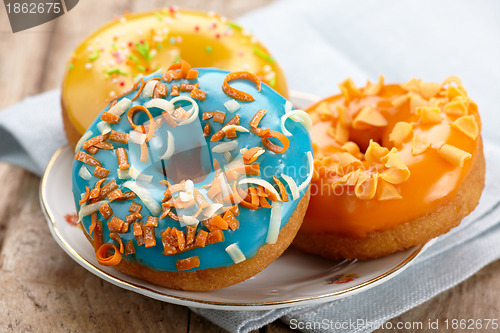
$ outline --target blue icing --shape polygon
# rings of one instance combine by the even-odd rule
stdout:
[[[161,203],[165,187],[157,183],[165,178],[162,169],[183,171],[196,161],[202,171],[195,182],[195,187],[205,194],[206,190],[200,188],[213,180],[211,161],[215,157],[221,165],[226,165],[224,154],[211,152],[212,147],[230,140],[226,139],[211,143],[209,138],[202,138],[203,127],[208,121],[211,126],[212,134],[222,128],[223,124],[216,123],[213,119],[202,121],[202,112],[218,110],[226,113],[225,123],[237,114],[240,116],[240,125],[248,129],[250,120],[260,108],[268,111],[258,126],[281,132],[280,119],[285,113],[285,99],[264,83],[259,93],[254,83],[246,80],[236,80],[231,82],[232,87],[249,93],[255,98],[255,102],[239,102],[241,108],[233,113],[228,112],[223,103],[233,99],[222,92],[223,81],[228,72],[216,69],[199,69],[199,78],[195,80],[176,80],[166,84],[169,92],[173,84],[200,82],[199,88],[208,93],[205,101],[194,100],[199,104],[199,118],[190,124],[173,128],[164,123],[155,133],[157,137],[149,141],[149,163],[139,162],[140,146],[131,142],[124,144],[112,142],[114,148],[123,147],[127,149],[130,164],[143,173],[153,177],[151,183],[140,183],[149,190],[157,202]],[[155,230],[156,246],[147,248],[138,245],[132,233],[132,224],[127,232],[119,234],[125,245],[130,239],[134,242],[136,254],[124,256],[127,260],[145,265],[160,271],[176,271],[176,261],[197,255],[200,260],[200,266],[191,270],[228,266],[235,264],[224,248],[236,242],[247,259],[253,257],[261,246],[265,244],[270,218],[270,209],[261,208],[252,210],[239,206],[240,213],[237,218],[241,224],[236,231],[228,230],[224,231],[225,241],[170,256],[162,255],[163,249],[160,233],[170,226],[185,231],[178,222],[169,217],[161,219]],[[293,135],[289,137],[290,145],[287,151],[280,155],[267,150],[255,161],[262,167],[260,177],[273,184],[272,176],[284,173],[292,177],[299,186],[307,178],[309,171],[307,152],[312,150],[310,137],[303,125],[288,119],[286,123],[287,128]],[[103,167],[111,171],[103,185],[114,178],[123,192],[130,190],[121,186],[126,180],[118,179],[117,172],[118,164],[114,150],[100,150],[94,156],[102,163]],[[92,189],[99,178],[93,177],[88,182],[77,174],[84,163],[75,160],[73,164],[73,192],[78,211],[81,193],[85,193],[86,185]],[[113,211],[113,215],[125,220],[132,201],[137,202],[143,206],[140,212],[145,222],[147,216],[152,215],[138,196],[133,200],[111,202],[110,206]],[[261,138],[254,134],[238,132],[238,142],[239,148],[232,151],[232,158],[237,158],[240,149],[262,146]],[[291,194],[285,181],[290,201],[282,203],[281,228],[285,225],[305,192],[300,192],[300,198],[292,201]],[[175,136],[175,158],[164,161],[158,159],[168,148],[168,130]],[[110,124],[113,130],[129,133],[132,129],[124,112],[118,125]],[[98,219],[102,221],[104,229],[103,236],[104,242],[114,242],[109,236],[109,231],[102,215],[98,212]],[[144,112],[138,112],[134,118],[135,124],[140,124],[148,120]],[[101,121],[99,116],[93,123],[89,129],[95,136],[100,134],[96,124]],[[131,105],[142,105],[152,98],[139,96]],[[180,168],[171,164],[180,157],[189,161]],[[90,216],[85,216],[82,220],[84,226],[87,231],[91,223]],[[158,108],[149,108],[154,118],[160,116],[162,110]],[[190,102],[178,102],[175,106],[182,106],[189,111]],[[182,179],[172,179],[167,171],[169,182],[175,183]],[[192,210],[187,209],[178,215],[192,214]],[[125,96],[130,99],[137,93],[134,91]],[[92,174],[94,167],[84,164]],[[181,92],[180,96],[189,96],[189,92]],[[144,79],[160,76],[153,74]],[[206,230],[201,222],[198,227]],[[166,100],[172,99],[169,93]]]

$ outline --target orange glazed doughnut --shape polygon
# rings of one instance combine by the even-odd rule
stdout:
[[[330,97],[313,105],[307,110],[314,124],[312,131],[315,171],[311,185],[311,198],[304,222],[293,244],[300,249],[330,258],[368,259],[382,256],[420,244],[448,231],[459,224],[477,205],[484,185],[485,164],[480,133],[481,123],[476,104],[470,99],[458,78],[450,77],[441,84],[423,82],[415,78],[404,84],[385,85],[381,76],[378,83],[368,82],[366,88],[358,89],[349,78],[339,85],[343,94]]]
[[[112,266],[129,275],[169,288],[196,291],[215,290],[238,283],[258,273],[278,257],[290,245],[302,222],[309,199],[309,186],[313,171],[313,159],[311,141],[308,131],[311,123],[308,115],[303,111],[293,109],[291,103],[251,73],[225,71],[213,68],[192,68],[182,59],[180,64],[171,65],[164,73],[156,73],[143,77],[132,90],[102,110],[77,145],[73,165],[73,193],[81,226],[94,248],[98,264]]]
[[[263,45],[240,26],[214,13],[208,13],[171,8],[138,14],[127,14],[101,27],[86,39],[74,52],[69,61],[63,82],[61,98],[65,131],[70,144],[74,147],[79,139],[104,107],[132,85],[135,76],[152,74],[158,69],[178,61],[181,57],[195,67],[214,67],[231,71],[242,70],[251,72],[287,98],[287,90],[285,78],[281,69]]]

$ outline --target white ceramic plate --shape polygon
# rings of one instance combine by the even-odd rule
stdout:
[[[51,233],[56,241],[66,253],[87,270],[105,280],[118,286],[158,300],[188,306],[226,310],[261,310],[327,302],[348,296],[375,286],[393,277],[404,270],[409,264],[423,249],[423,245],[376,260],[364,261],[333,261],[306,254],[291,248],[259,274],[237,285],[211,292],[191,292],[174,290],[157,286],[126,275],[110,267],[105,267],[98,264],[92,247],[80,229],[67,221],[67,216],[74,214],[76,210],[71,191],[71,169],[74,153],[70,147],[66,146],[58,150],[52,158],[43,177],[40,189],[41,206],[46,215]],[[315,100],[314,96],[301,93],[294,93],[291,99],[297,106],[306,106]]]

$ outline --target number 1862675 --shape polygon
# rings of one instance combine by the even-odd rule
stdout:
[[[50,13],[59,14],[62,10],[60,2],[43,2],[39,3],[27,2],[17,2],[15,3],[7,3],[6,5],[7,13],[10,14],[12,13],[17,14],[35,14]]]

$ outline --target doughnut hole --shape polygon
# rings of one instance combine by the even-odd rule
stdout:
[[[369,145],[370,140],[372,140],[384,146],[383,142],[383,138],[385,130],[378,128],[370,127],[372,128],[360,129],[351,129],[350,132],[349,140],[355,143],[359,146],[360,150],[364,155]]]
[[[149,141],[149,151],[148,153],[151,164],[148,168],[153,168],[172,183],[179,183],[180,181],[189,179],[196,183],[201,182],[212,172],[212,165],[210,151],[205,137],[203,137],[203,128],[198,118],[191,123],[176,127],[162,126],[155,132],[155,136]],[[148,126],[150,122],[145,112],[136,112],[132,118],[133,122],[138,125],[143,124]],[[154,115],[159,115],[154,118],[155,122],[162,120],[161,110],[152,107],[149,111]],[[176,106],[182,106],[188,113],[190,110],[189,106],[184,101],[180,103],[176,103]],[[173,145],[173,150],[168,158],[163,158],[169,148],[169,145]]]
[[[158,171],[162,173],[166,178],[174,184],[185,180],[189,179],[196,183],[202,182],[212,171],[211,164],[205,157],[209,151],[203,148],[205,147],[197,147],[174,154],[168,161],[161,160],[161,162],[156,165]]]

